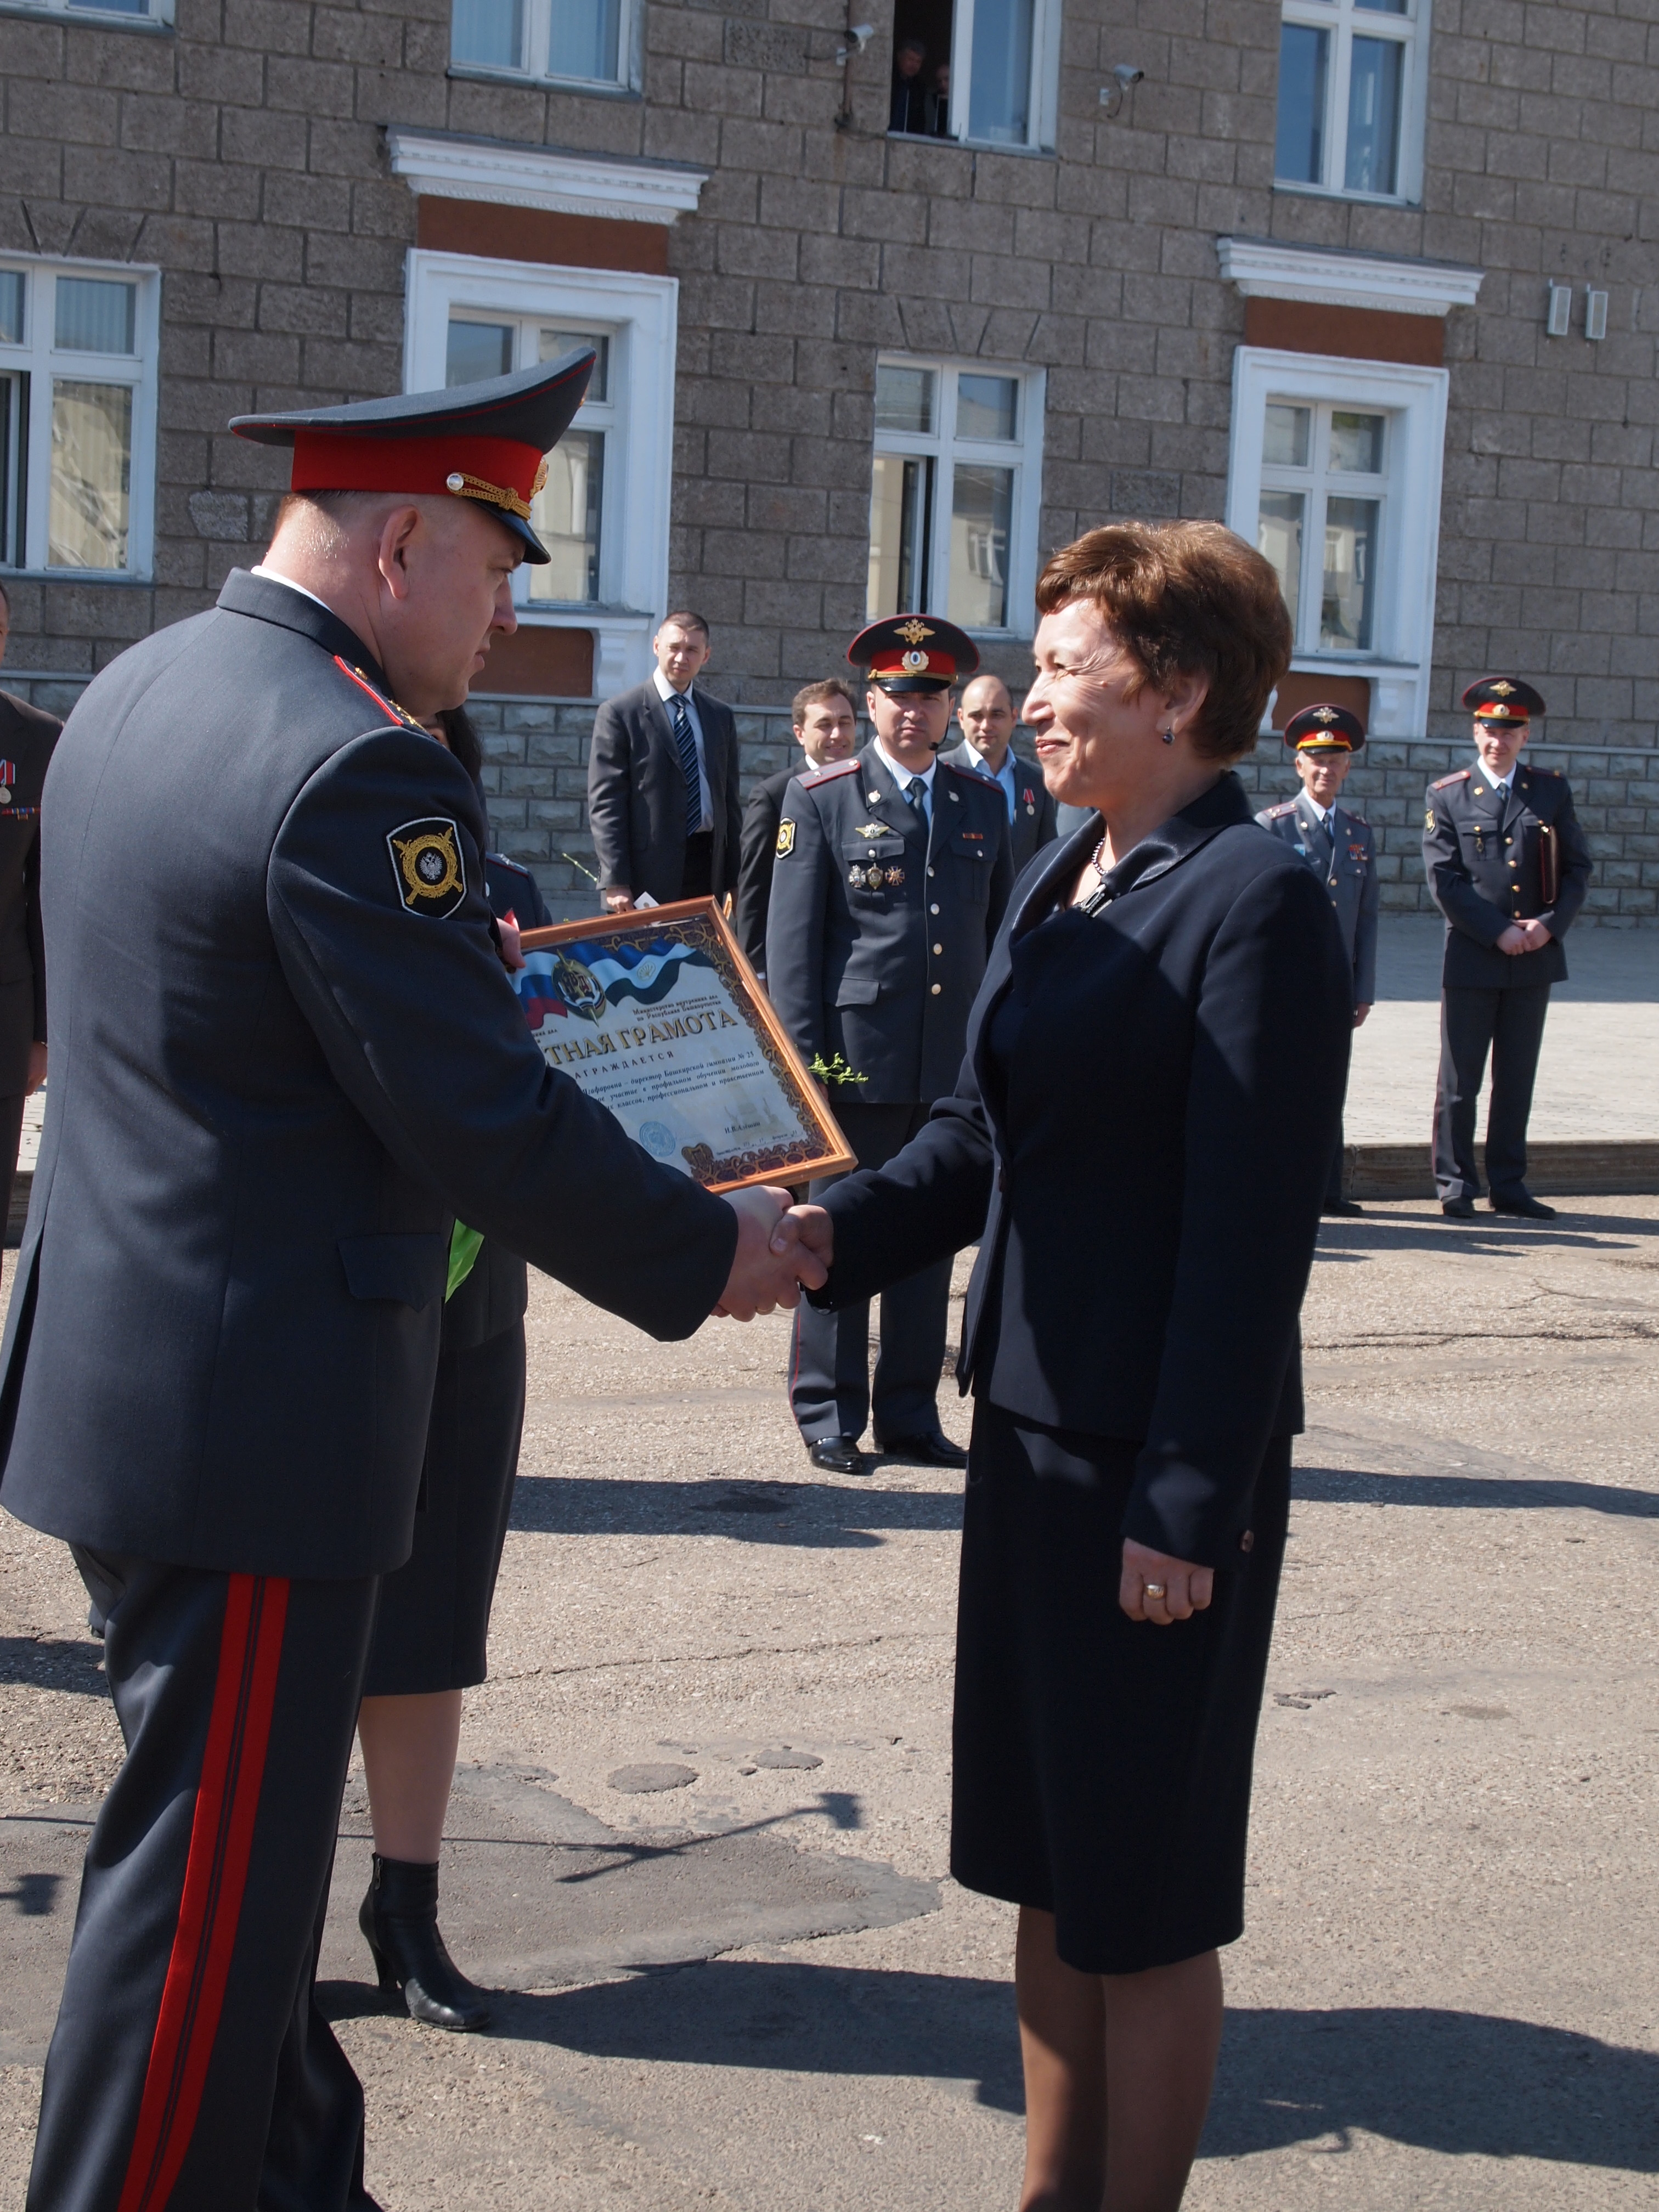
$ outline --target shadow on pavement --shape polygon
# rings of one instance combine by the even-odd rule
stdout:
[[[1389,1211],[1387,1200],[1362,1200],[1367,1210],[1362,1219],[1325,1219],[1321,1228],[1316,1260],[1354,1259],[1382,1251],[1420,1251],[1533,1255],[1553,1249],[1598,1251],[1620,1240],[1659,1240],[1659,1218],[1577,1213],[1572,1195],[1545,1193],[1547,1201],[1558,1208],[1559,1218],[1551,1223],[1530,1223],[1514,1217],[1491,1214],[1481,1205],[1474,1221],[1447,1221],[1436,1211]]]
[[[747,1482],[717,1478],[694,1481],[520,1474],[514,1492],[512,1527],[521,1532],[548,1534],[714,1534],[750,1543],[852,1548],[879,1545],[881,1530],[951,1532],[962,1526],[960,1491],[905,1491],[805,1482]]]
[[[102,1667],[103,1644],[90,1638],[80,1643],[15,1636],[0,1636],[0,1684],[33,1686],[102,1698],[108,1693]]]
[[[1564,1478],[1510,1479],[1461,1475],[1344,1470],[1297,1465],[1292,1476],[1293,1494],[1298,1500],[1332,1503],[1383,1504],[1495,1510],[1522,1508],[1584,1509],[1624,1517],[1659,1517],[1659,1494]]]

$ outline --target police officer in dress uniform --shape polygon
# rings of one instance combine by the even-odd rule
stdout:
[[[852,641],[848,662],[868,670],[866,707],[876,736],[854,758],[789,784],[783,797],[767,936],[767,981],[772,1001],[804,1056],[834,1071],[827,1087],[833,1109],[861,1166],[879,1167],[901,1150],[926,1119],[933,1100],[953,1091],[964,1046],[966,1024],[1012,884],[1007,818],[1002,791],[981,776],[936,757],[948,738],[951,685],[977,667],[977,650],[962,630],[932,616],[912,615],[873,623]],[[868,1303],[826,1314],[798,1308],[791,1368],[791,1406],[813,1464],[844,1474],[866,1471],[858,1443],[872,1407],[878,1450],[926,1464],[963,1466],[966,1456],[941,1434],[936,1404],[945,1342],[951,1264],[929,1267],[884,1294],[873,1395],[868,1372]]]
[[[1476,763],[1434,782],[1426,792],[1423,850],[1430,889],[1447,922],[1443,970],[1441,1048],[1433,1137],[1433,1168],[1445,1218],[1472,1218],[1480,1186],[1474,1151],[1476,1104],[1490,1051],[1492,1072],[1485,1149],[1492,1211],[1541,1220],[1555,1214],[1525,1189],[1526,1133],[1551,984],[1567,976],[1562,938],[1584,902],[1592,862],[1564,776],[1518,763],[1532,718],[1547,711],[1540,694],[1516,678],[1482,678],[1463,692],[1462,703],[1473,713]]]
[[[1374,1002],[1376,939],[1380,899],[1373,830],[1364,818],[1338,803],[1353,755],[1364,743],[1364,728],[1353,713],[1332,704],[1317,702],[1289,718],[1284,733],[1304,788],[1297,797],[1258,813],[1255,820],[1302,857],[1327,886],[1351,966],[1356,1029],[1364,1024]],[[1358,1215],[1364,1211],[1342,1191],[1345,1146],[1340,1124],[1322,1210],[1328,1215]]]
[[[587,353],[469,387],[234,424],[260,443],[292,447],[295,489],[260,570],[232,573],[214,610],[150,636],[94,680],[60,738],[43,802],[42,896],[55,1044],[43,1142],[0,1361],[0,1501],[30,1526],[67,1539],[106,1626],[106,1669],[127,1752],[90,1837],[62,2006],[48,2057],[28,2200],[31,2212],[238,2212],[364,2209],[362,2090],[313,1996],[315,1959],[379,1576],[407,1558],[428,1430],[454,1216],[661,1338],[688,1335],[716,1304],[743,1316],[778,1299],[788,1233],[769,1194],[754,1214],[655,1164],[537,1051],[502,967],[483,889],[483,814],[464,769],[416,721],[459,704],[512,615],[512,571],[547,556],[529,524],[538,471],[582,398]]]

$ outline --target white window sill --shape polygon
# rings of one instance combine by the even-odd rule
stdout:
[[[1273,186],[1273,191],[1292,196],[1345,202],[1410,210],[1420,208],[1421,203],[1397,194],[1386,195],[1275,179]]]
[[[636,87],[614,80],[591,80],[550,76],[526,70],[452,63],[447,69],[446,76],[453,80],[516,85],[626,100],[640,100],[642,95]],[[8,4],[8,0],[0,0],[0,7]]]
[[[120,31],[171,35],[174,28],[172,20],[151,15],[134,15],[93,7],[49,7],[35,3],[35,0],[0,0],[0,15],[73,23],[79,27],[91,27]]]
[[[148,574],[137,571],[103,571],[82,568],[14,568],[0,565],[0,577],[8,586],[17,581],[46,584],[92,584],[104,586],[149,586],[155,580]],[[0,13],[23,13],[23,9],[0,5]],[[39,14],[46,11],[29,9],[29,14]]]
[[[1009,155],[1017,158],[1033,158],[1047,161],[1057,161],[1056,149],[1037,146],[1023,145],[1004,141],[984,140],[928,133],[910,133],[890,131],[885,135],[889,139],[902,143],[956,149],[975,153],[982,152]]]

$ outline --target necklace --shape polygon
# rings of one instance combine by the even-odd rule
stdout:
[[[1103,836],[1091,857],[1091,865],[1097,877],[1097,888],[1081,904],[1081,909],[1086,917],[1092,917],[1101,912],[1114,895],[1107,890],[1108,871],[1104,863],[1106,839]]]

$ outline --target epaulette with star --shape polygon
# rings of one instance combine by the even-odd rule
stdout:
[[[1472,772],[1467,769],[1462,769],[1436,781],[1431,786],[1432,789],[1438,790],[1463,781],[1469,780]]]
[[[855,758],[834,763],[798,779],[804,788],[811,789],[839,778],[860,773],[860,764]]]
[[[384,712],[388,720],[410,728],[425,730],[418,719],[374,686],[363,671],[347,663],[341,655],[332,656],[337,667]]]
[[[1265,811],[1269,818],[1279,818],[1295,813],[1296,805],[1295,800],[1288,800],[1274,805]]]

